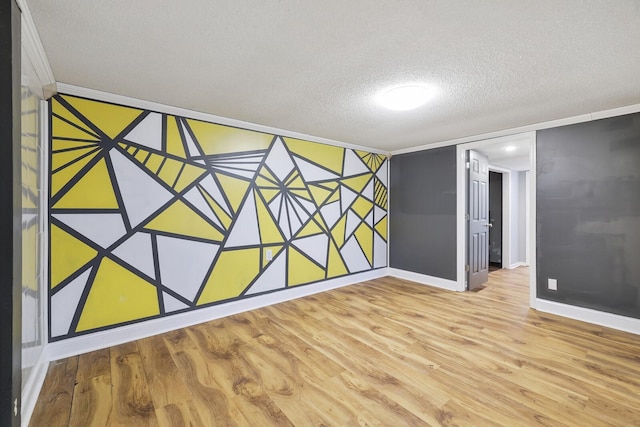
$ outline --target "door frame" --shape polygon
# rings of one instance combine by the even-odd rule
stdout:
[[[530,146],[530,171],[536,171],[536,131],[523,133],[465,143],[456,145],[456,192],[457,196],[456,207],[457,249],[456,259],[457,291],[465,291],[467,278],[465,269],[467,248],[467,225],[465,217],[467,192],[466,179],[466,151],[472,149],[480,149],[498,143],[513,142],[527,140]],[[536,238],[535,234],[536,212],[536,173],[529,173],[529,218],[527,230],[529,251],[531,255],[530,264],[530,276],[529,285],[530,307],[535,308],[537,295],[536,288]]]
[[[511,186],[511,170],[493,165],[490,162],[488,171],[500,173],[502,176],[502,246],[502,258],[501,263],[503,269],[511,267],[511,249],[510,240],[512,223],[511,225],[511,210],[510,212],[511,196],[510,192]]]

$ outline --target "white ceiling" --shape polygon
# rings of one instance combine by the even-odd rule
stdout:
[[[411,0],[385,2],[368,0],[280,1],[248,0],[139,0],[133,1],[27,0],[57,81],[349,143],[391,151],[640,103],[640,2],[636,0],[539,0],[535,1]],[[439,93],[429,104],[407,113],[383,109],[373,99],[383,88],[406,83],[423,83],[437,87]]]
[[[531,146],[528,138],[513,141],[499,142],[490,145],[474,149],[488,157],[490,165],[512,170],[524,171],[525,170],[530,170],[530,154]]]

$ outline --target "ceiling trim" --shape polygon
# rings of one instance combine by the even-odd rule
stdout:
[[[389,152],[381,150],[320,137],[305,134],[287,130],[219,116],[187,109],[134,98],[58,82],[57,85],[58,91],[65,94],[79,96],[153,111],[206,121],[217,124],[225,125],[292,138],[300,139],[313,142],[381,154],[388,156]]]
[[[429,144],[413,147],[391,151],[390,154],[395,155],[427,150],[442,147],[502,137],[556,127],[574,124],[640,112],[640,104],[634,104],[626,106],[594,112],[576,116],[549,121],[508,129],[465,137]]]
[[[25,0],[16,0],[17,4],[21,11],[21,23],[22,45],[23,49],[32,65],[40,86],[39,96],[46,99],[56,93],[56,81],[31,14]]]

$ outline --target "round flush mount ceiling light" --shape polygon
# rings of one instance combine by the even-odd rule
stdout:
[[[409,85],[407,86],[397,87],[384,92],[379,96],[378,101],[380,104],[387,108],[398,111],[404,111],[414,109],[428,102],[434,94],[432,89],[423,86],[415,85]]]
[[[508,152],[512,152],[516,150],[516,147],[511,145],[503,147],[504,151]]]

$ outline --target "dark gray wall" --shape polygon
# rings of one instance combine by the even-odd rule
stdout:
[[[540,298],[632,317],[640,318],[640,113],[540,131],[537,135],[537,290]],[[547,290],[547,278],[558,279],[558,291]]]
[[[393,156],[390,163],[390,267],[456,281],[456,146],[441,148]]]
[[[21,229],[21,184],[20,97],[20,13],[15,1],[0,1],[0,183],[0,272],[2,279],[0,283],[0,314],[0,426],[20,426],[21,358]]]

